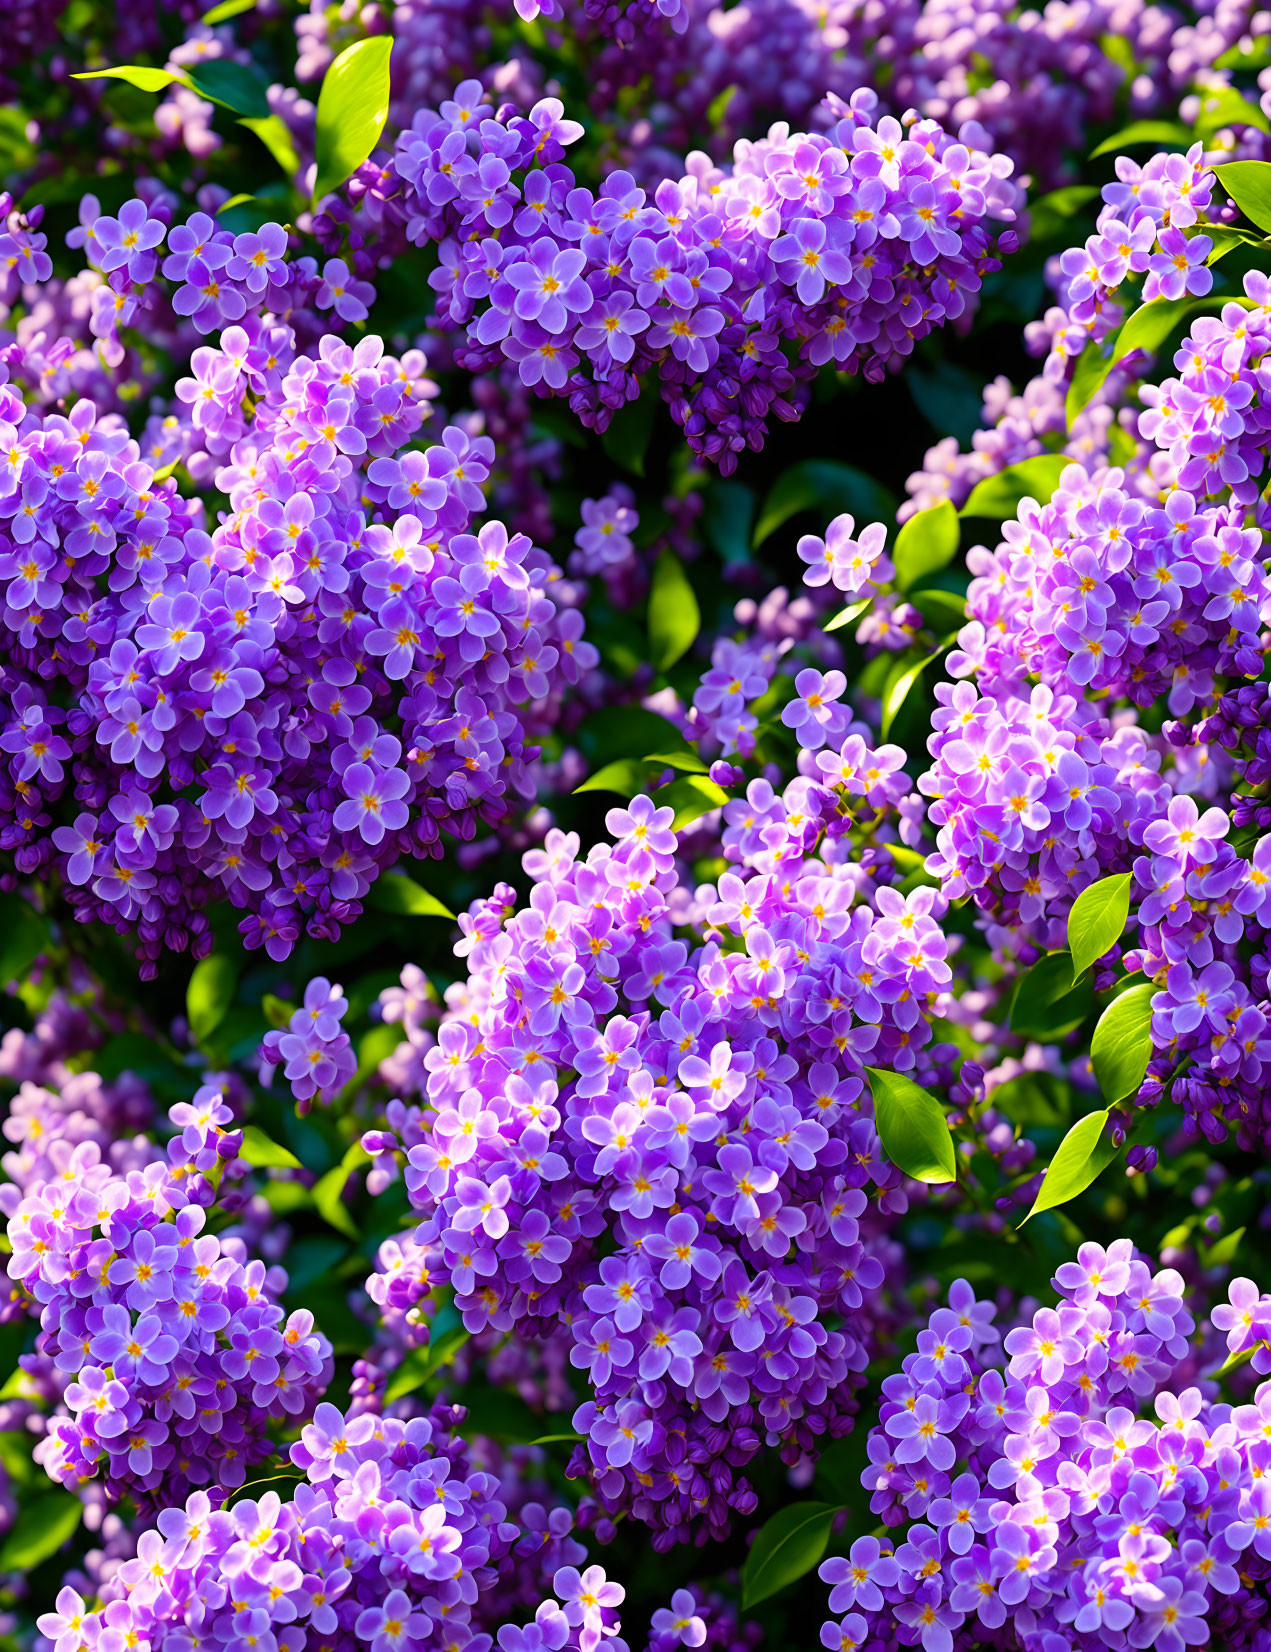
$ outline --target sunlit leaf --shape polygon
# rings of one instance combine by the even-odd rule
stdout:
[[[904,592],[921,580],[941,571],[952,561],[958,550],[960,532],[957,512],[949,501],[945,500],[928,509],[917,513],[904,523],[898,533],[892,555],[896,573],[896,585]]]
[[[649,660],[655,671],[665,671],[686,653],[697,637],[701,623],[700,609],[692,586],[679,558],[668,547],[659,555],[653,571],[648,604]]]
[[[187,988],[186,1003],[187,1019],[195,1043],[201,1043],[211,1035],[221,1023],[233,1000],[237,982],[237,969],[232,959],[223,954],[214,953],[196,964]]]
[[[1128,920],[1132,874],[1124,873],[1104,878],[1086,888],[1077,898],[1070,911],[1067,930],[1068,948],[1072,956],[1074,977],[1079,976],[1119,941]]]
[[[30,1572],[56,1553],[76,1532],[82,1520],[83,1504],[68,1492],[57,1490],[43,1495],[23,1507],[19,1517],[0,1549],[0,1572]]]
[[[371,887],[366,899],[368,905],[379,911],[414,916],[432,916],[454,920],[454,914],[433,895],[408,876],[394,873],[381,875]]]
[[[745,1612],[819,1566],[827,1547],[837,1509],[834,1505],[816,1502],[787,1504],[762,1526],[751,1545],[742,1569],[742,1607]]]
[[[1271,231],[1271,161],[1232,161],[1214,167],[1214,176],[1230,198],[1245,216],[1264,230]]]
[[[342,51],[326,71],[317,101],[315,147],[317,167],[313,195],[315,205],[341,185],[369,157],[379,141],[387,118],[390,90],[389,61],[393,43],[392,36],[382,35],[360,40]]]
[[[1023,498],[1032,498],[1043,504],[1048,501],[1058,486],[1063,472],[1073,461],[1065,456],[1044,454],[1022,461],[978,483],[959,513],[962,517],[979,517],[1002,519],[1014,516]]]
[[[1097,1156],[1097,1150],[1109,1117],[1107,1108],[1089,1113],[1070,1128],[1054,1154],[1026,1220],[1041,1212],[1055,1208],[1069,1201],[1091,1185],[1103,1167],[1103,1163]]]
[[[243,1130],[243,1144],[239,1154],[246,1162],[257,1168],[302,1168],[301,1162],[289,1149],[274,1141],[255,1125],[246,1125]]]
[[[903,1074],[867,1067],[879,1138],[887,1157],[909,1177],[927,1183],[948,1183],[956,1180],[957,1170],[953,1140],[943,1108],[935,1098]]]
[[[1145,982],[1123,993],[1107,1007],[1096,1026],[1091,1043],[1091,1056],[1095,1077],[1105,1099],[1111,1106],[1136,1094],[1143,1081],[1153,1048],[1151,1033],[1152,1000],[1158,990],[1152,982]]]
[[[1143,146],[1188,148],[1193,140],[1190,130],[1179,123],[1160,120],[1140,120],[1132,123],[1121,131],[1106,139],[1093,150],[1088,158],[1093,160],[1105,154],[1114,153],[1130,148]]]

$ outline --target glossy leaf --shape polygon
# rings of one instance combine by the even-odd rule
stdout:
[[[672,826],[677,832],[705,814],[729,802],[729,794],[704,775],[687,775],[651,793],[652,801],[659,807],[670,806],[674,811]]]
[[[258,1168],[302,1168],[301,1162],[289,1149],[274,1141],[255,1125],[246,1125],[243,1131],[243,1144],[239,1154],[247,1163]]]
[[[214,26],[255,8],[258,0],[220,0],[219,4],[215,5],[201,17],[201,21],[208,26]]]
[[[900,661],[889,678],[883,693],[880,724],[881,735],[885,739],[911,691],[928,665],[932,663],[944,649],[939,648],[906,668]]]
[[[1068,948],[1072,957],[1074,977],[1079,976],[1120,940],[1128,919],[1132,878],[1129,872],[1101,879],[1080,893],[1070,910],[1067,933]]]
[[[392,36],[382,35],[360,40],[342,51],[326,71],[317,102],[315,143],[317,167],[312,199],[315,205],[336,189],[370,156],[380,139],[388,113],[390,86],[389,60],[393,43]]]
[[[52,1556],[73,1536],[80,1526],[83,1510],[80,1500],[65,1491],[57,1490],[41,1496],[23,1507],[20,1516],[0,1548],[0,1572],[30,1572]]]
[[[293,178],[299,170],[301,163],[288,128],[278,115],[269,114],[263,117],[242,119],[237,123],[257,136],[286,175]]]
[[[943,1108],[935,1098],[903,1074],[867,1067],[878,1133],[885,1153],[892,1163],[913,1179],[928,1183],[948,1183],[956,1180],[957,1170],[953,1140]]]
[[[1158,988],[1149,981],[1125,991],[1109,1005],[1096,1025],[1091,1044],[1091,1057],[1095,1076],[1104,1097],[1112,1106],[1135,1094],[1143,1081],[1153,1048],[1151,1033],[1152,1000]]]
[[[834,1505],[817,1502],[800,1502],[783,1507],[762,1526],[751,1545],[742,1570],[742,1607],[745,1612],[811,1572],[823,1558],[837,1510]]]
[[[1086,1115],[1069,1129],[1056,1151],[1025,1221],[1041,1212],[1055,1208],[1069,1201],[1091,1185],[1107,1161],[1100,1157],[1097,1151],[1109,1117],[1109,1109],[1102,1109]]]
[[[412,879],[402,874],[382,874],[372,886],[366,898],[368,906],[383,912],[414,916],[433,916],[454,920],[454,914],[433,895]]]
[[[1211,1380],[1218,1380],[1249,1363],[1259,1349],[1268,1346],[1265,1342],[1260,1341],[1229,1355],[1223,1364],[1209,1374]]]
[[[1245,1226],[1240,1226],[1217,1240],[1204,1255],[1203,1264],[1206,1269],[1219,1266],[1229,1265],[1233,1260],[1246,1231]]]
[[[1071,956],[1064,950],[1043,956],[1019,980],[1012,999],[1009,1017],[1011,1031],[1020,1037],[1051,1041],[1060,1038],[1080,1025],[1090,1011],[1092,1000],[1088,985],[1074,981]]]
[[[1048,501],[1058,486],[1063,472],[1073,461],[1065,456],[1044,454],[1022,461],[978,483],[959,513],[962,517],[977,517],[1003,519],[1014,516],[1021,501],[1030,497],[1043,504]]]
[[[885,519],[894,515],[895,503],[888,491],[864,472],[838,461],[806,460],[792,466],[779,477],[766,498],[754,534],[753,545],[756,549],[774,532],[798,512],[816,507],[823,518],[821,529],[832,517],[848,511],[856,517],[858,529],[875,519]]]
[[[1128,148],[1146,145],[1188,148],[1193,140],[1189,129],[1179,123],[1160,120],[1140,120],[1132,123],[1121,131],[1106,139],[1093,150],[1088,158],[1093,160],[1105,154],[1116,153]]]
[[[1200,92],[1200,110],[1194,129],[1196,137],[1204,140],[1223,128],[1241,125],[1254,128],[1264,133],[1271,132],[1271,124],[1257,103],[1245,98],[1235,86],[1227,86],[1216,88],[1203,88]]]
[[[48,921],[17,892],[0,894],[0,992],[8,988],[10,984],[23,985],[36,958],[50,946],[53,937]]]
[[[914,515],[900,528],[892,554],[898,588],[906,592],[922,579],[941,571],[952,561],[958,550],[960,532],[957,512],[949,501],[944,501]]]
[[[237,970],[232,960],[227,955],[214,953],[196,964],[188,985],[186,999],[187,1018],[192,1036],[196,1043],[201,1043],[211,1035],[221,1023],[232,1002],[237,982]]]
[[[680,559],[669,548],[662,551],[654,567],[648,604],[649,660],[655,671],[665,671],[685,654],[695,641],[701,627],[701,615],[697,599]]]
[[[643,790],[648,783],[649,769],[646,760],[633,758],[621,758],[607,764],[575,789],[576,794],[597,791],[613,793],[625,798],[633,797]]]
[[[1233,161],[1214,167],[1214,175],[1229,197],[1247,218],[1264,230],[1271,231],[1271,161]]]
[[[188,84],[183,77],[161,68],[127,65],[98,70],[75,73],[71,78],[82,80],[105,78],[121,80],[147,93],[158,93],[165,90],[174,83]]]
[[[842,628],[852,623],[863,615],[871,605],[873,598],[868,597],[846,607],[824,625],[823,630],[828,633]]]
[[[328,1224],[355,1241],[360,1237],[358,1228],[344,1201],[343,1195],[350,1176],[355,1169],[371,1161],[369,1156],[358,1141],[349,1148],[340,1164],[325,1174],[315,1185],[312,1192],[314,1204],[318,1212]]]
[[[265,86],[251,68],[227,58],[208,58],[198,63],[189,65],[184,72],[187,83],[199,94],[241,115],[257,120],[269,119],[270,111]]]

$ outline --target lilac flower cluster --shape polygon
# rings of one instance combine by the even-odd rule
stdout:
[[[455,1432],[463,1411],[442,1405],[409,1420],[347,1415],[324,1403],[291,1449],[291,1462],[304,1474],[286,1502],[274,1488],[219,1509],[206,1491],[162,1511],[91,1607],[75,1589],[65,1588],[38,1628],[56,1646],[69,1637],[91,1649],[140,1642],[168,1652],[209,1644],[254,1646],[272,1652],[308,1645],[370,1646],[380,1652],[423,1652],[427,1648],[489,1649],[493,1638],[478,1627],[481,1596],[495,1584],[518,1543],[526,1553],[582,1552],[568,1537],[569,1519],[547,1528],[546,1511],[528,1507],[525,1531],[506,1520],[498,1476],[471,1465],[465,1441]],[[501,1652],[591,1652],[604,1641],[625,1652],[613,1629],[623,1590],[594,1566],[582,1573],[567,1563],[551,1579],[561,1600],[545,1598],[525,1631],[506,1624],[498,1633]]]
[[[1178,1272],[1154,1272],[1126,1239],[1107,1247],[1087,1243],[1055,1275],[1059,1307],[1041,1309],[1006,1333],[1000,1354],[993,1310],[960,1281],[931,1318],[899,1375],[888,1378],[863,1480],[875,1511],[902,1539],[863,1537],[820,1568],[841,1621],[826,1624],[822,1639],[830,1649],[890,1642],[901,1624],[905,1640],[933,1652],[976,1646],[1150,1646],[1173,1652],[1210,1640],[1233,1649],[1260,1646],[1271,1551],[1265,1537],[1270,1503],[1262,1472],[1271,1385],[1263,1384],[1248,1405],[1221,1404],[1211,1383],[1175,1389],[1179,1373],[1189,1371],[1193,1325]],[[1235,1352],[1258,1346],[1264,1370],[1269,1300],[1249,1280],[1238,1280],[1211,1318]]]
[[[421,110],[398,141],[390,167],[410,241],[439,243],[440,268],[433,278],[444,324],[467,327],[466,363],[474,368],[512,360],[526,384],[567,398],[587,425],[603,430],[616,410],[639,395],[641,376],[656,367],[663,396],[694,450],[730,471],[745,448],[761,446],[769,415],[797,417],[793,389],[826,362],[877,380],[935,326],[968,312],[985,273],[1018,242],[1013,230],[993,234],[990,221],[1013,222],[1020,199],[1008,161],[950,137],[934,122],[874,122],[875,96],[860,91],[845,108],[832,137],[773,129],[767,139],[738,147],[730,173],[704,161],[680,181],[663,180],[651,200],[626,172],[613,172],[595,195],[578,185],[560,156],[582,133],[556,100],[543,99],[525,116],[497,118],[476,81],[463,83],[439,111]],[[787,364],[786,344],[798,345],[799,362]]]
[[[763,779],[723,809],[722,846],[739,869],[694,892],[680,884],[671,811],[642,796],[607,817],[616,841],[578,859],[578,838],[555,831],[524,862],[536,887],[524,908],[502,887],[461,919],[469,980],[453,989],[436,1040],[406,1004],[407,1059],[392,1062],[400,1093],[427,1098],[363,1138],[372,1154],[406,1151],[406,1186],[421,1217],[410,1248],[394,1247],[375,1299],[405,1312],[440,1280],[450,1283],[465,1324],[543,1340],[567,1324],[573,1365],[586,1373],[594,1396],[574,1418],[587,1441],[574,1458],[610,1511],[631,1507],[663,1547],[697,1529],[721,1533],[755,1498],[740,1471],[766,1439],[794,1458],[849,1426],[871,1300],[883,1278],[871,1241],[906,1202],[897,1171],[882,1158],[863,1079],[866,1062],[922,1074],[943,1056],[930,1031],[951,979],[938,893],[926,887],[904,896],[852,859],[847,808],[864,810],[886,843],[898,804],[910,798],[899,748],[870,746],[839,701],[842,676],[802,672],[786,720],[804,746],[809,769],[780,795]],[[852,1316],[839,1330],[825,1323],[836,1312]]]
[[[3,843],[24,875],[58,868],[75,914],[139,932],[144,967],[152,972],[161,947],[211,945],[201,908],[217,893],[245,911],[245,940],[284,958],[302,931],[332,937],[355,913],[374,878],[403,855],[439,854],[442,830],[468,837],[529,791],[530,728],[550,725],[553,698],[596,660],[578,614],[545,595],[556,569],[529,541],[492,520],[474,532],[494,444],[453,425],[426,451],[405,447],[423,422],[421,354],[390,358],[373,335],[350,348],[329,332],[308,352],[271,308],[292,302],[278,286],[286,237],[277,225],[235,239],[197,218],[170,231],[165,269],[200,326],[241,315],[215,345],[196,348],[177,392],[229,511],[209,534],[201,506],[154,473],[120,419],[80,399],[70,414],[29,412],[12,386],[0,386],[6,458],[0,483],[6,650],[0,661]],[[128,287],[153,275],[162,224],[134,201],[117,220],[88,215],[85,239],[111,276],[111,328],[139,301]],[[343,277],[328,264],[317,301],[341,306]],[[34,239],[28,256],[36,280],[46,260]]]
[[[182,1501],[195,1485],[241,1486],[254,1465],[275,1455],[270,1423],[309,1414],[331,1373],[331,1348],[305,1309],[286,1316],[278,1301],[287,1275],[248,1258],[241,1243],[207,1230],[208,1212],[222,1168],[241,1142],[221,1092],[209,1084],[170,1112],[176,1132],[165,1159],[153,1153],[144,1167],[114,1173],[91,1138],[78,1144],[48,1180],[28,1179],[19,1202],[10,1199],[8,1276],[40,1319],[39,1345],[65,1380],[67,1416],[53,1419],[36,1453],[49,1476],[70,1486],[100,1474],[112,1495],[129,1494],[138,1506],[153,1508]],[[28,1107],[23,1126],[31,1135],[33,1120]]]

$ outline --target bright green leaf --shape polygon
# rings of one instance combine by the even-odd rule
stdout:
[[[247,1124],[243,1131],[243,1144],[239,1154],[247,1163],[258,1168],[302,1168],[301,1162],[289,1149],[275,1142],[256,1126]]]
[[[868,521],[886,519],[894,515],[895,501],[887,490],[864,472],[837,461],[807,459],[790,467],[776,481],[765,500],[754,534],[753,547],[757,548],[778,528],[798,512],[816,507],[827,520],[845,511],[854,514],[862,525]]]
[[[1211,1380],[1219,1380],[1233,1371],[1242,1367],[1251,1361],[1254,1355],[1260,1349],[1268,1345],[1264,1342],[1257,1342],[1252,1345],[1229,1355],[1221,1366],[1209,1374]]]
[[[187,1018],[192,1036],[196,1044],[200,1044],[210,1036],[221,1023],[232,1002],[237,982],[237,972],[234,962],[227,955],[214,953],[196,964],[188,985],[186,1000]]]
[[[762,1526],[751,1545],[742,1570],[742,1607],[745,1612],[819,1566],[827,1547],[837,1509],[834,1505],[816,1502],[787,1504]]]
[[[939,572],[952,561],[958,550],[960,532],[957,512],[949,501],[945,500],[932,507],[914,515],[900,528],[892,554],[898,588],[906,592],[920,580]]]
[[[22,1509],[20,1516],[0,1549],[0,1572],[30,1572],[52,1556],[75,1534],[81,1522],[83,1506],[79,1499],[59,1489],[39,1497]]]
[[[695,753],[674,751],[667,753],[656,753],[647,755],[643,761],[656,769],[662,767],[670,767],[682,773],[695,774],[708,774],[710,766]]]
[[[702,622],[698,601],[680,559],[668,548],[661,552],[654,567],[648,604],[649,659],[655,671],[665,671],[686,653],[697,637]]]
[[[208,26],[214,26],[255,8],[258,0],[222,0],[202,16],[201,21]]]
[[[1009,1015],[1010,1030],[1017,1036],[1048,1042],[1061,1038],[1081,1024],[1090,1011],[1092,1000],[1088,985],[1074,981],[1071,955],[1064,950],[1044,955],[1019,980],[1012,999]]]
[[[23,985],[36,958],[50,946],[52,937],[49,923],[29,902],[16,892],[0,894],[0,991],[12,984]]]
[[[258,137],[282,170],[289,177],[294,177],[299,170],[301,163],[289,130],[280,116],[270,114],[262,117],[244,118],[237,123]]]
[[[1096,1152],[1109,1117],[1107,1108],[1088,1114],[1071,1127],[1060,1144],[1044,1176],[1036,1197],[1025,1221],[1041,1212],[1055,1208],[1069,1201],[1090,1186],[1103,1166],[1096,1158]]]
[[[1271,231],[1271,161],[1232,161],[1214,167],[1214,175],[1229,197],[1247,218],[1264,230]]]
[[[646,760],[632,758],[621,758],[607,764],[575,789],[575,794],[596,791],[613,793],[626,798],[631,798],[644,790],[649,780],[649,768]]]
[[[1239,42],[1215,60],[1213,67],[1220,70],[1254,72],[1271,64],[1271,35],[1263,34],[1252,40],[1248,49]]]
[[[1088,158],[1094,160],[1102,155],[1149,144],[1158,147],[1188,148],[1193,140],[1190,130],[1178,123],[1159,120],[1140,120],[1132,123],[1120,132],[1106,139],[1093,150]]]
[[[873,597],[867,597],[843,609],[822,627],[825,632],[832,632],[850,624],[862,616],[871,605]]]
[[[978,517],[1002,519],[1014,516],[1021,501],[1026,498],[1032,498],[1042,505],[1048,501],[1058,486],[1063,472],[1074,461],[1062,455],[1044,454],[1022,461],[978,483],[959,513],[962,517]]]
[[[1256,102],[1249,102],[1234,85],[1211,89],[1202,89],[1200,93],[1200,111],[1194,127],[1196,137],[1203,141],[1222,128],[1241,125],[1252,127],[1264,133],[1271,132],[1271,123]]]
[[[433,916],[454,920],[454,914],[434,896],[412,879],[402,874],[391,873],[380,876],[372,886],[366,898],[368,906],[383,912],[414,916]]]
[[[682,777],[651,793],[652,800],[657,807],[670,806],[674,811],[672,827],[677,832],[705,814],[729,802],[729,794],[706,776],[693,774]]]
[[[315,139],[317,168],[312,200],[315,206],[338,187],[370,156],[380,139],[387,118],[390,90],[389,60],[393,42],[391,36],[381,35],[358,41],[341,52],[327,70],[318,96]]]
[[[943,1108],[935,1098],[903,1074],[867,1067],[878,1135],[887,1157],[905,1174],[916,1180],[928,1183],[948,1183],[956,1180],[957,1170],[953,1140]]]
[[[391,1403],[417,1390],[434,1375],[439,1368],[451,1362],[458,1351],[470,1339],[471,1333],[460,1323],[449,1326],[427,1344],[408,1353],[389,1379],[385,1395],[385,1403]]]
[[[1090,341],[1077,361],[1067,390],[1065,406],[1067,427],[1071,429],[1073,422],[1089,403],[1105,381],[1112,366],[1112,356],[1106,353],[1103,344]]]
[[[896,662],[883,693],[880,724],[881,735],[885,739],[910,692],[921,677],[926,667],[943,651],[939,649],[907,667],[901,661]]]
[[[370,1156],[361,1146],[360,1142],[355,1142],[347,1151],[341,1163],[325,1174],[315,1185],[312,1191],[314,1206],[327,1223],[355,1241],[361,1236],[344,1200],[343,1196],[349,1177],[355,1169],[370,1161]]]
[[[1107,1007],[1096,1026],[1091,1043],[1091,1056],[1095,1077],[1107,1102],[1112,1106],[1134,1095],[1142,1084],[1153,1049],[1151,1033],[1152,1001],[1157,989],[1153,983],[1145,982],[1123,993]]]
[[[1078,977],[1120,939],[1128,919],[1132,878],[1130,872],[1104,878],[1082,891],[1070,910],[1067,932],[1068,947],[1072,957],[1074,977]]]
[[[80,80],[108,78],[121,80],[147,93],[157,93],[165,90],[175,82],[186,84],[184,77],[176,75],[164,69],[145,66],[121,66],[101,70],[76,73],[71,77]]]
[[[1242,1226],[1233,1230],[1216,1241],[1204,1255],[1203,1264],[1205,1268],[1224,1266],[1232,1262],[1246,1231],[1246,1227]]]

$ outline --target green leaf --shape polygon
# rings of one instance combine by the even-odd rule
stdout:
[[[884,519],[894,515],[895,501],[887,490],[864,472],[838,461],[806,460],[792,466],[779,477],[766,498],[754,533],[753,548],[757,549],[772,533],[798,512],[816,507],[828,518],[849,511],[862,520]]]
[[[746,1611],[802,1577],[819,1565],[827,1547],[837,1509],[834,1505],[817,1502],[800,1502],[782,1508],[763,1525],[752,1543],[742,1569],[742,1609]]]
[[[967,621],[966,596],[938,587],[912,589],[907,594],[908,600],[922,615],[925,628],[936,633],[949,634],[954,638]]]
[[[656,769],[670,767],[684,773],[695,774],[708,774],[710,766],[694,752],[673,751],[668,753],[655,753],[646,756],[643,761]]]
[[[201,21],[208,26],[214,26],[255,8],[258,0],[220,0],[222,2],[214,6],[202,16]]]
[[[942,651],[943,646],[906,668],[901,660],[896,663],[883,694],[880,724],[880,735],[885,739],[910,692],[921,677],[924,670]]]
[[[575,789],[575,794],[597,791],[613,793],[626,798],[632,798],[646,788],[649,778],[648,764],[644,759],[622,758],[607,764]]]
[[[878,1133],[884,1150],[891,1162],[913,1179],[928,1183],[948,1183],[956,1180],[957,1170],[953,1140],[943,1108],[935,1098],[903,1074],[867,1067]]]
[[[188,985],[186,999],[187,1019],[194,1042],[199,1045],[210,1036],[221,1023],[232,1002],[237,982],[237,970],[234,961],[224,954],[213,953],[196,965]]]
[[[1132,874],[1124,873],[1101,879],[1080,893],[1070,910],[1067,932],[1068,947],[1071,954],[1074,978],[1078,977],[1117,942],[1123,933],[1128,919]]]
[[[257,136],[286,175],[293,178],[299,170],[301,163],[288,128],[278,115],[269,114],[262,117],[243,118],[237,123]]]
[[[1264,34],[1257,37],[1247,51],[1238,43],[1216,59],[1213,67],[1220,70],[1254,72],[1271,64],[1271,35]]]
[[[83,1506],[79,1500],[67,1492],[59,1490],[43,1495],[21,1510],[20,1516],[0,1550],[0,1572],[30,1572],[52,1556],[75,1534],[81,1522]]]
[[[1068,185],[1055,190],[1038,200],[1030,209],[1031,223],[1030,240],[1032,244],[1039,245],[1067,231],[1068,222],[1083,208],[1098,198],[1101,192],[1095,185]]]
[[[651,793],[652,800],[657,807],[670,806],[674,811],[672,827],[677,832],[710,811],[721,807],[729,801],[729,794],[705,775],[687,775]]]
[[[615,413],[601,438],[602,449],[609,458],[637,476],[643,477],[646,455],[652,435],[659,396],[655,389],[645,389],[636,400],[627,403]]]
[[[998,519],[1013,517],[1021,501],[1030,497],[1043,504],[1050,500],[1064,471],[1073,461],[1065,456],[1044,454],[1022,461],[978,483],[959,513],[963,517],[980,517]]]
[[[706,492],[703,513],[703,526],[708,540],[726,564],[743,565],[750,562],[751,539],[756,503],[755,494],[751,488],[734,480],[716,481]]]
[[[1246,218],[1264,230],[1271,230],[1271,161],[1233,161],[1214,167],[1214,173],[1220,185]]]
[[[698,601],[680,559],[668,548],[661,552],[654,567],[648,604],[649,659],[655,671],[665,671],[685,654],[692,645],[700,631],[701,619]]]
[[[318,98],[315,141],[317,167],[312,199],[314,206],[343,183],[369,157],[379,141],[387,118],[390,90],[389,60],[393,42],[387,35],[360,40],[342,51],[326,71]]]
[[[1104,1166],[1096,1158],[1096,1153],[1110,1113],[1106,1108],[1088,1114],[1071,1127],[1060,1144],[1045,1174],[1037,1195],[1025,1221],[1041,1212],[1055,1208],[1069,1201],[1090,1186]]]
[[[434,896],[405,874],[391,873],[381,875],[372,886],[366,897],[367,904],[378,911],[400,915],[441,917],[454,922],[454,914]]]
[[[1067,426],[1070,430],[1073,422],[1089,403],[1105,381],[1112,366],[1112,356],[1106,353],[1103,344],[1090,341],[1085,347],[1077,361],[1067,392],[1065,406]]]
[[[471,1333],[460,1323],[446,1329],[427,1344],[408,1353],[389,1380],[385,1395],[385,1403],[390,1403],[416,1391],[428,1381],[440,1367],[451,1362],[458,1351],[470,1339]]]
[[[717,129],[723,122],[729,103],[738,89],[737,85],[733,83],[724,88],[710,103],[707,110],[707,119],[711,130]]]
[[[1241,125],[1252,127],[1264,133],[1271,132],[1271,123],[1256,102],[1249,102],[1234,85],[1211,89],[1203,89],[1200,94],[1201,109],[1195,124],[1195,136],[1203,141],[1216,132],[1226,127]]]
[[[188,82],[198,94],[253,120],[268,119],[270,112],[265,87],[251,68],[226,58],[209,58],[186,68],[185,75]]]
[[[639,757],[651,750],[663,752],[678,751],[689,753],[691,748],[678,728],[668,719],[640,705],[605,706],[587,717],[578,731],[578,745],[591,762],[618,757]]]
[[[957,511],[946,500],[913,516],[900,528],[892,554],[899,589],[906,592],[920,580],[939,572],[952,561],[958,550],[960,533]]]
[[[275,1142],[256,1126],[247,1124],[243,1131],[243,1144],[239,1154],[247,1163],[258,1168],[302,1168],[301,1162],[289,1149]]]
[[[1072,1031],[1084,1021],[1090,1010],[1092,999],[1088,986],[1074,980],[1071,955],[1064,950],[1042,956],[1020,979],[1016,987],[1009,1014],[1010,1029],[1016,1036],[1044,1041],[1054,1041]]]
[[[1193,140],[1190,130],[1179,123],[1159,120],[1140,120],[1132,123],[1120,132],[1106,139],[1093,150],[1087,159],[1093,160],[1105,154],[1143,145],[1188,148]]]
[[[355,1241],[360,1237],[358,1228],[342,1198],[349,1178],[355,1169],[370,1161],[370,1156],[361,1146],[360,1142],[355,1142],[347,1151],[341,1163],[325,1174],[315,1185],[312,1191],[313,1202],[318,1212],[328,1224]]]
[[[26,900],[16,892],[0,894],[0,990],[7,989],[11,983],[23,985],[36,958],[51,945],[52,934],[48,921]]]
[[[273,994],[266,993],[262,996],[261,1009],[270,1027],[280,1031],[286,1029],[297,1007],[292,1001],[284,1000]]]
[[[847,626],[862,616],[871,605],[873,598],[868,597],[848,606],[823,626],[823,630],[828,633]]]
[[[147,93],[159,93],[175,82],[188,84],[183,76],[179,76],[164,69],[142,66],[121,66],[101,70],[76,73],[70,77],[79,80],[108,78],[121,80]]]
[[[1091,1043],[1091,1056],[1095,1077],[1107,1102],[1112,1106],[1135,1094],[1142,1083],[1153,1049],[1151,1033],[1152,1001],[1157,989],[1154,983],[1145,982],[1123,993],[1107,1007],[1096,1026]]]
[[[1241,1226],[1224,1235],[1213,1244],[1203,1258],[1203,1266],[1207,1268],[1226,1265],[1232,1262],[1246,1230],[1245,1226]]]

